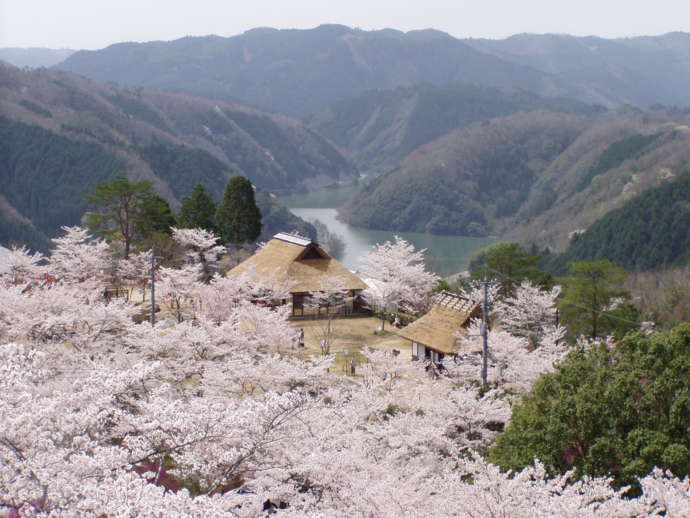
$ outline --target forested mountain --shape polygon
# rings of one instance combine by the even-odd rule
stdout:
[[[577,93],[548,74],[474,50],[468,44],[439,31],[431,30],[404,32],[393,30],[365,31],[338,25],[323,25],[310,30],[279,30],[267,28],[254,29],[233,37],[188,37],[169,42],[119,43],[97,51],[79,51],[57,66],[102,81],[114,81],[124,85],[136,85],[188,92],[225,100],[238,100],[292,115],[307,116],[334,102],[374,89],[388,89],[416,83],[448,84],[466,82],[498,86],[513,86],[545,94]]]
[[[491,233],[495,218],[514,216],[528,195],[530,186],[542,172],[544,168],[571,144],[586,125],[586,119],[580,116],[542,112],[534,112],[485,121],[457,131],[421,148],[406,158],[398,168],[376,179],[366,187],[360,195],[342,209],[342,214],[349,223],[375,229],[481,236]]]
[[[590,101],[608,105],[620,105],[626,103],[641,106],[648,106],[656,103],[685,105],[690,103],[690,92],[687,87],[690,77],[690,33],[674,32],[665,35],[609,39],[594,37],[578,37],[561,34],[520,34],[501,40],[469,39],[464,41],[475,49],[518,64],[527,66],[555,76],[565,83],[582,85],[587,89]]]
[[[630,270],[646,270],[686,264],[690,259],[690,172],[686,172],[675,179],[671,179],[628,200],[621,207],[610,212],[590,226],[584,233],[574,235],[566,251],[554,257],[549,262],[549,266],[558,273],[564,273],[569,262],[606,258]]]
[[[440,86],[427,84],[399,87],[393,90],[376,90],[333,104],[313,117],[308,123],[315,131],[331,140],[347,153],[362,171],[384,172],[398,164],[400,160],[417,148],[455,130],[479,121],[521,111],[540,109],[583,114],[600,112],[605,109],[564,98],[545,98],[528,91],[512,88],[493,88],[485,86],[462,84]]]
[[[687,112],[680,110],[642,111],[628,108],[589,116],[539,111],[520,113],[479,122],[450,134],[420,148],[405,159],[399,167],[373,181],[341,211],[342,217],[350,223],[376,229],[463,235],[499,235],[522,242],[530,242],[557,250],[565,248],[570,232],[584,229],[609,211],[620,206],[631,197],[682,171],[690,157],[690,130]]]
[[[77,225],[89,205],[84,197],[97,183],[108,180],[119,172],[125,169],[125,162],[96,143],[70,139],[37,126],[12,121],[4,117],[0,117],[0,237],[1,243],[22,242],[37,248],[45,249],[48,237],[55,236],[62,225]]]
[[[231,175],[244,174],[259,188],[289,191],[311,185],[318,186],[349,178],[354,169],[333,146],[295,120],[239,105],[141,89],[132,91],[99,84],[67,72],[45,70],[27,71],[0,64],[0,206],[2,239],[38,240],[55,234],[61,225],[76,224],[87,206],[83,196],[96,184],[124,171],[133,178],[152,180],[157,190],[175,206],[198,182],[203,184],[218,198]]]
[[[645,107],[654,104],[689,104],[690,96],[686,86],[690,78],[690,35],[683,33],[623,39],[583,38],[564,35],[519,35],[503,40],[458,39],[436,30],[402,32],[394,30],[365,31],[338,25],[325,25],[309,30],[254,29],[233,37],[188,37],[169,42],[119,43],[97,51],[79,51],[57,66],[99,80],[181,91],[228,100],[236,100],[303,117],[317,112],[329,105],[375,89],[388,89],[422,83],[441,85],[469,83],[500,87],[517,87],[547,96],[568,96],[585,102],[613,107],[628,103]]]
[[[0,48],[0,60],[4,61],[14,66],[34,68],[43,67],[49,67],[63,61],[75,52],[75,50],[69,49],[53,49],[36,47],[32,48],[21,48],[10,47],[6,48]]]

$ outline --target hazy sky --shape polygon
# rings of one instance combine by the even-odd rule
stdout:
[[[367,29],[390,27],[405,30],[434,27],[458,37],[478,37],[501,38],[517,33],[563,33],[609,37],[640,35],[655,35],[677,30],[690,32],[690,0],[345,0],[25,0],[0,0],[0,47],[100,48],[119,41],[171,40],[187,35],[217,34],[228,37],[258,26],[282,28],[309,28],[324,23],[336,23]]]

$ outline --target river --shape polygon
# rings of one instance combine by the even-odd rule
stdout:
[[[290,207],[292,213],[308,221],[319,220],[333,233],[340,235],[346,244],[344,256],[341,261],[345,266],[351,269],[358,269],[358,258],[364,253],[371,250],[372,245],[393,239],[396,234],[410,242],[418,249],[427,248],[426,259],[427,267],[442,276],[447,276],[466,269],[470,259],[477,250],[495,242],[495,238],[485,238],[435,235],[419,233],[399,232],[372,230],[351,226],[336,219],[337,213],[337,208],[308,208]]]

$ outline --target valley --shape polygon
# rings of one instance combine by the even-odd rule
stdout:
[[[488,2],[267,2],[4,2],[0,14],[0,120],[0,518],[39,517],[385,518],[633,518],[690,515],[690,31],[640,37],[640,30],[690,30],[690,7],[672,6],[673,19],[655,25],[665,6],[602,2]],[[568,35],[589,34],[604,27],[610,37]],[[558,33],[520,33],[536,28]]]
[[[197,37],[165,42],[115,44],[99,51],[69,51],[52,69],[22,70],[7,65],[0,68],[0,116],[9,146],[3,151],[6,167],[0,209],[4,239],[21,234],[26,242],[44,243],[64,224],[75,224],[86,206],[82,197],[95,183],[124,170],[135,179],[150,179],[174,209],[198,182],[217,197],[230,176],[245,174],[259,190],[273,229],[314,231],[274,203],[277,198],[294,209],[321,208],[332,232],[350,235],[352,255],[374,240],[398,233],[436,254],[439,271],[457,270],[451,263],[465,264],[471,242],[482,243],[501,238],[556,252],[565,250],[572,234],[583,230],[636,195],[681,175],[690,159],[690,116],[687,109],[658,103],[686,102],[671,76],[681,79],[689,68],[690,40],[681,34],[619,40],[546,35],[520,35],[502,40],[461,40],[438,31],[363,31],[335,24],[307,30],[256,29],[234,37]],[[67,149],[77,167],[40,162],[14,152],[27,146],[27,139],[44,143],[34,149]],[[57,194],[48,204],[36,204],[32,196],[45,197],[43,186]],[[651,73],[668,78],[663,88],[652,88]],[[614,66],[626,68],[625,81],[610,78]],[[27,60],[60,55],[43,51],[23,54]],[[38,186],[38,178],[48,176],[59,183]]]

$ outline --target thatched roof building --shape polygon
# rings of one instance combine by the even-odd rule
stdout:
[[[286,283],[292,296],[293,316],[309,316],[304,306],[310,292],[345,290],[350,292],[351,301],[348,307],[343,306],[345,312],[355,312],[361,308],[358,304],[359,293],[368,286],[361,279],[328,254],[324,249],[307,237],[284,233],[279,233],[251,257],[244,261],[227,273],[232,276],[248,275],[262,278],[277,284]]]
[[[481,316],[481,310],[478,303],[464,297],[448,292],[444,292],[439,295],[437,302],[428,313],[398,332],[398,334],[412,342],[412,354],[420,359],[427,358],[437,362],[446,354],[454,354],[458,352],[459,345],[456,333],[468,326],[471,319]]]

